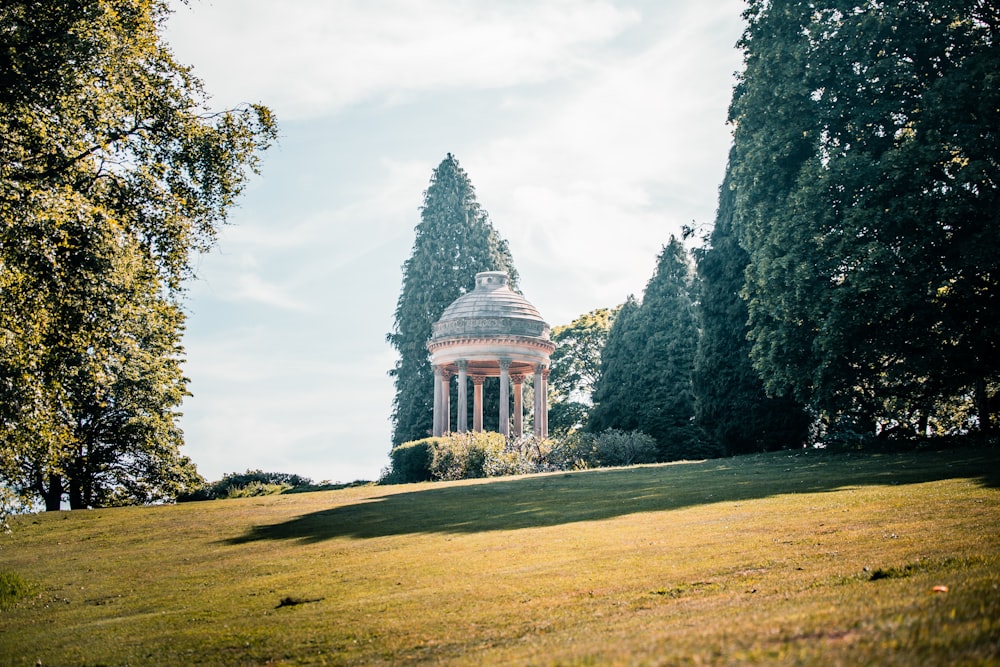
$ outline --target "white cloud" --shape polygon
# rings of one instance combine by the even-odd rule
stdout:
[[[725,120],[738,53],[721,45],[734,43],[740,31],[738,0],[731,0],[708,9],[701,3],[669,24],[671,29],[637,50],[616,57],[577,82],[573,94],[558,100],[537,123],[520,133],[491,139],[463,162],[497,224],[510,241],[520,272],[527,274],[529,265],[557,267],[566,281],[548,298],[544,285],[524,287],[541,295],[538,307],[552,303],[545,315],[559,323],[589,309],[618,304],[630,293],[639,294],[652,273],[656,254],[672,234],[679,234],[686,223],[711,223],[730,140]]]
[[[302,118],[335,111],[374,97],[397,104],[413,93],[437,89],[490,88],[540,82],[568,73],[581,64],[580,51],[609,39],[640,18],[637,13],[599,0],[553,0],[498,3],[412,0],[353,1],[299,0],[279,3],[272,0],[216,0],[210,4],[174,5],[167,38],[182,61],[201,62],[198,71],[224,107],[245,100],[248,90],[258,94],[284,118]],[[225,57],[207,56],[208,51]]]

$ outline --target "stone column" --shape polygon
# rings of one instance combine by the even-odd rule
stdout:
[[[541,438],[546,439],[548,436],[548,415],[547,411],[548,407],[547,398],[547,387],[549,374],[550,372],[548,367],[545,367],[542,373],[542,387],[540,400],[542,409],[542,431]]]
[[[538,438],[543,438],[544,425],[543,408],[544,385],[543,374],[544,366],[541,364],[537,364],[534,370],[534,418],[533,433]]]
[[[437,437],[442,435],[441,418],[441,402],[442,368],[436,365],[433,370],[434,374],[433,414],[432,436]]]
[[[473,422],[473,430],[476,432],[482,432],[483,428],[483,385],[485,380],[484,376],[473,375],[472,380],[474,391]]]
[[[447,434],[451,432],[450,414],[450,380],[453,375],[449,371],[442,369],[441,398],[442,412],[441,416],[442,424],[442,435]]]
[[[457,360],[458,372],[458,403],[457,408],[458,412],[457,419],[457,429],[458,433],[465,433],[467,430],[467,416],[468,412],[467,405],[467,374],[468,362],[465,360]]]
[[[500,431],[505,437],[509,436],[509,417],[510,383],[509,370],[511,363],[511,359],[499,359],[500,373],[500,394],[499,417],[499,427]]]
[[[525,376],[520,374],[512,374],[511,381],[513,385],[514,411],[514,419],[513,434],[515,438],[520,438],[523,433],[523,383]]]

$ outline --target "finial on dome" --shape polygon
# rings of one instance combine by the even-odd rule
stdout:
[[[494,289],[508,285],[509,278],[507,273],[502,271],[488,271],[477,273],[475,277],[476,281],[476,289]]]

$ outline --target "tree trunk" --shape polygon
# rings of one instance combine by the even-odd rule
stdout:
[[[86,505],[83,496],[83,491],[82,486],[79,480],[79,472],[78,468],[69,479],[69,487],[68,492],[70,507],[71,510],[81,509],[85,509]]]
[[[59,511],[61,508],[61,502],[63,490],[63,481],[61,476],[57,474],[50,474],[49,479],[48,488],[44,490],[43,495],[46,507],[46,511]]]

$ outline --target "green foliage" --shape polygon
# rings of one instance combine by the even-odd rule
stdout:
[[[7,610],[13,607],[19,600],[32,595],[37,591],[38,587],[25,579],[15,572],[7,570],[0,570],[0,610]]]
[[[592,395],[601,373],[601,356],[618,309],[601,308],[582,315],[569,324],[554,328],[551,336],[556,348],[551,356],[549,386],[549,431],[556,438],[585,426],[593,403]]]
[[[276,137],[276,126],[268,108],[257,105],[214,114],[204,113],[205,93],[190,69],[175,62],[159,34],[170,9],[159,0],[73,0],[56,4],[27,0],[11,0],[0,11],[3,40],[0,65],[10,76],[0,95],[0,170],[5,232],[26,245],[5,247],[5,253],[28,250],[31,243],[53,242],[62,221],[91,219],[140,241],[173,290],[189,270],[190,250],[208,248],[225,214],[258,164],[258,152]]]
[[[696,252],[699,281],[699,309],[701,329],[694,367],[695,422],[709,443],[719,446],[728,455],[768,451],[799,446],[806,440],[810,417],[789,395],[768,397],[761,380],[750,359],[750,344],[747,338],[747,307],[740,295],[745,285],[744,272],[750,258],[739,244],[732,225],[735,194],[729,168],[720,190],[719,206],[714,226],[705,246]]]
[[[289,491],[293,488],[290,484],[255,482],[242,486],[229,488],[224,498],[241,498],[283,494]]]
[[[638,424],[638,388],[635,382],[638,360],[641,350],[640,330],[638,316],[640,305],[631,295],[619,308],[601,356],[601,370],[600,379],[594,388],[593,399],[595,403],[588,426],[589,430],[597,432],[613,427],[625,430],[634,430]]]
[[[399,484],[435,480],[451,480],[526,474],[575,468],[581,459],[571,438],[566,440],[538,439],[532,436],[508,440],[501,434],[494,432],[469,433],[456,433],[409,442],[394,448],[390,454],[391,465],[379,482],[383,484]]]
[[[550,403],[548,407],[548,420],[550,435],[556,438],[563,438],[585,427],[589,420],[592,404],[573,400],[568,400],[558,395],[554,397],[550,391]]]
[[[560,441],[552,439],[539,439],[532,436],[508,440],[504,448],[498,451],[490,450],[483,467],[485,477],[494,477],[526,474],[567,469],[563,455]]]
[[[749,256],[746,285],[752,358],[772,395],[789,389],[833,426],[845,416],[867,434],[899,430],[923,434],[959,399],[976,409],[973,425],[988,431],[996,413],[995,391],[1000,375],[1000,259],[994,249],[1000,244],[1000,133],[1000,8],[978,0],[865,4],[863,11],[833,0],[819,3],[789,0],[781,2],[751,2],[743,45],[746,64],[729,112],[736,129],[732,177],[736,195],[734,225]]]
[[[220,480],[203,485],[192,491],[182,494],[176,499],[180,502],[209,500],[275,494],[313,487],[313,480],[296,474],[269,472],[258,470],[248,470],[243,473],[226,473]]]
[[[673,237],[658,258],[656,272],[647,284],[641,306],[631,299],[623,305],[610,331],[602,360],[602,375],[594,392],[595,407],[588,427],[593,433],[609,429],[642,431],[655,438],[659,447],[659,461],[688,458],[688,448],[694,446],[697,440],[692,422],[694,411],[692,387],[692,375],[698,332],[694,293],[695,277],[687,252],[679,240]]]
[[[494,270],[508,272],[512,287],[516,288],[517,276],[506,241],[501,238],[476,200],[473,185],[455,157],[449,153],[434,171],[426,191],[411,255],[403,265],[403,282],[394,317],[394,328],[386,338],[399,354],[399,359],[390,374],[394,379],[396,391],[392,416],[394,445],[424,437],[432,431],[433,375],[426,346],[432,332],[432,325],[453,301],[474,288],[475,273]],[[486,404],[483,415],[499,414]],[[484,395],[492,397],[496,392],[484,391]]]
[[[608,429],[599,433],[592,435],[592,447],[588,463],[594,467],[626,466],[635,464],[655,462],[658,455],[658,448],[656,440],[650,436],[639,431],[623,431],[615,429]]]
[[[390,452],[390,469],[379,482],[386,484],[402,484],[432,480],[431,465],[435,443],[440,438],[427,438],[419,440],[407,442],[393,448]]]
[[[163,501],[200,482],[191,462],[178,453],[183,437],[176,423],[187,380],[181,375],[183,315],[180,305],[182,280],[190,274],[192,252],[209,248],[230,206],[258,165],[258,154],[276,137],[276,126],[268,108],[256,105],[214,114],[205,112],[205,95],[189,68],[177,64],[159,36],[169,8],[160,0],[73,0],[57,3],[15,0],[0,7],[0,69],[6,76],[0,99],[0,325],[0,479],[28,502],[43,499],[47,509],[58,509],[65,493],[72,508]]]
[[[486,477],[488,460],[500,458],[506,447],[506,438],[500,433],[490,432],[470,433],[455,434],[433,439],[430,471],[433,478],[441,480],[451,480]]]

